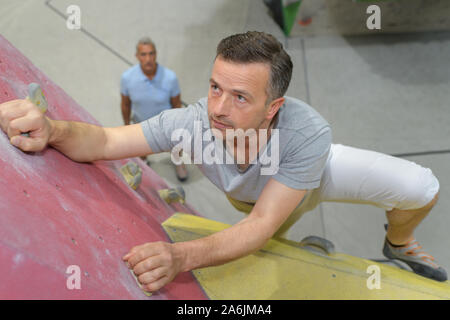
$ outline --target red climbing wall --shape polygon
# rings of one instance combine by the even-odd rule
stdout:
[[[191,273],[182,273],[171,283],[148,298],[138,287],[133,277],[121,259],[133,246],[152,241],[169,241],[160,224],[177,211],[196,214],[189,206],[178,204],[169,205],[159,198],[157,191],[168,187],[162,179],[139,159],[133,159],[143,170],[142,182],[137,192],[130,188],[120,174],[119,168],[128,160],[82,164],[74,162],[50,147],[41,153],[27,154],[12,146],[6,134],[0,131],[0,299],[202,299],[207,298]],[[81,121],[96,124],[95,120],[60,88],[50,80],[5,39],[0,36],[0,103],[13,99],[26,97],[28,83],[35,82],[40,84],[49,103],[47,114],[52,119]],[[81,272],[81,289],[68,290],[66,283],[69,276],[66,271],[70,265],[79,265]]]

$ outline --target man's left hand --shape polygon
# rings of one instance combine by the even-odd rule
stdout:
[[[181,270],[182,261],[180,256],[176,254],[174,244],[163,242],[153,242],[151,243],[147,243],[132,248],[129,253],[124,256],[123,260],[127,262],[128,267],[132,269],[143,289],[150,292],[153,292],[158,290],[173,280],[175,277]]]

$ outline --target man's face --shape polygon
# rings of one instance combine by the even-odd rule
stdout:
[[[142,70],[146,73],[153,73],[156,67],[156,51],[154,47],[152,45],[140,44],[137,49],[137,51],[136,56],[140,63]]]
[[[269,125],[271,118],[275,115],[270,112],[270,108],[266,107],[267,95],[266,90],[270,75],[270,68],[267,64],[259,63],[252,63],[244,64],[225,61],[219,57],[215,60],[212,72],[208,96],[208,113],[211,128],[219,129],[225,138],[226,129],[242,129],[245,131],[251,128],[257,130],[265,125]]]

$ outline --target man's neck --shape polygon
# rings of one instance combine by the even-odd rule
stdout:
[[[249,165],[258,155],[263,148],[269,141],[271,137],[272,130],[276,123],[278,116],[278,112],[270,122],[268,127],[260,127],[256,132],[256,154],[250,155],[250,151],[255,151],[255,149],[250,148],[250,144],[252,141],[252,139],[245,139],[245,164],[238,164],[238,166],[241,170],[245,170]],[[235,161],[237,161],[238,154],[243,151],[239,151],[239,143],[237,143],[237,139],[234,139],[233,149],[234,151],[233,153]],[[267,134],[266,138],[261,141],[260,138],[260,130],[266,130],[266,134]]]
[[[155,67],[151,72],[147,72],[142,69],[142,65],[141,68],[141,69],[145,76],[151,80],[155,77],[157,71],[158,65],[157,63]]]

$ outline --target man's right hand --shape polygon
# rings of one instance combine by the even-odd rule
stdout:
[[[30,152],[38,152],[43,150],[47,145],[49,141],[52,129],[51,121],[42,113],[38,107],[28,100],[13,100],[2,104],[0,104],[0,128],[6,133],[10,139],[10,143],[23,151]],[[23,133],[29,133],[29,137],[20,135]]]

